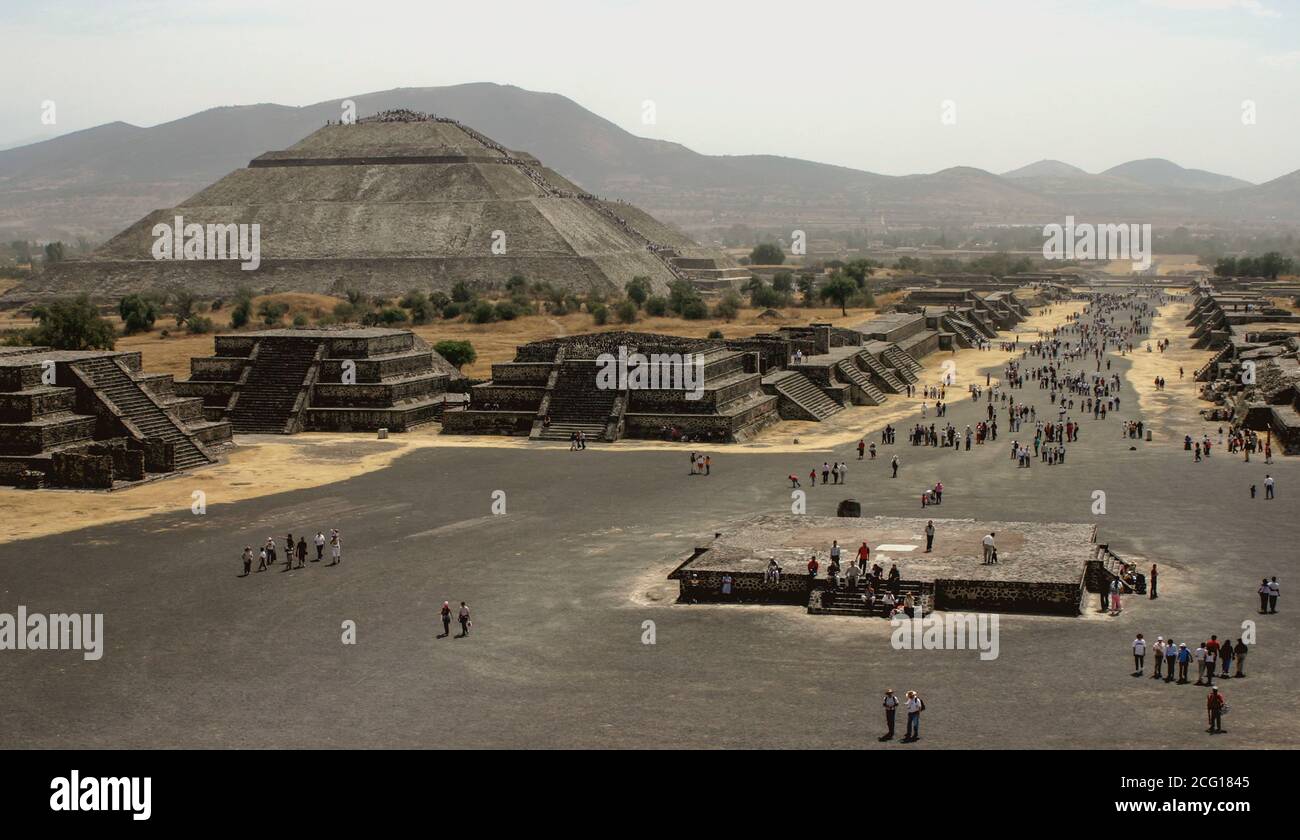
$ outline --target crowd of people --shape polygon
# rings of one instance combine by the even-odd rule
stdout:
[[[241,577],[245,577],[253,573],[252,564],[256,558],[258,564],[255,572],[267,571],[278,564],[279,558],[276,541],[273,537],[267,537],[265,543],[255,552],[251,546],[245,546],[241,555],[242,569]],[[304,568],[309,561],[309,547],[306,535],[299,537],[296,542],[291,532],[286,534],[283,544],[284,571]],[[342,551],[341,535],[337,529],[331,529],[328,539],[322,531],[318,531],[312,540],[315,550],[315,556],[309,562],[322,562],[327,546],[332,560],[326,565],[333,566],[341,563]]]

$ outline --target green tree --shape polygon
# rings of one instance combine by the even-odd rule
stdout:
[[[626,284],[625,289],[628,299],[632,301],[635,307],[641,307],[647,301],[650,296],[652,291],[652,287],[650,278],[646,276],[635,276]]]
[[[713,316],[728,321],[735,319],[739,313],[743,302],[739,294],[733,290],[729,290],[719,300],[715,306]]]
[[[638,308],[637,303],[629,297],[618,303],[615,309],[615,314],[620,322],[626,324],[631,324],[635,322],[637,318]]]
[[[750,263],[756,265],[779,265],[784,263],[785,255],[780,246],[773,243],[760,243],[750,253]]]
[[[132,294],[120,299],[118,310],[124,325],[125,332],[129,335],[151,330],[158,316],[158,306],[149,296],[137,294]]]
[[[842,314],[847,316],[847,302],[859,291],[857,285],[852,279],[837,270],[819,291],[819,295],[822,300],[831,300],[841,306]]]
[[[61,241],[57,241],[46,244],[44,248],[45,260],[47,264],[54,264],[63,261],[65,257],[65,246]]]
[[[83,294],[71,299],[58,300],[33,308],[32,315],[38,322],[38,326],[24,332],[21,339],[25,344],[50,347],[63,350],[115,349],[115,332],[111,323],[100,316],[96,308],[91,304],[87,295]]]
[[[231,327],[237,329],[241,328],[248,324],[251,319],[253,295],[252,290],[246,287],[241,287],[236,291],[234,304],[231,311]]]
[[[434,351],[444,358],[458,370],[467,364],[473,364],[478,358],[475,350],[470,342],[461,340],[445,340],[437,342],[434,346]]]

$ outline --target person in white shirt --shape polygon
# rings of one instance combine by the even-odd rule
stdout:
[[[924,702],[915,691],[908,691],[906,695],[905,707],[907,711],[907,730],[904,741],[914,741],[919,739],[919,718],[921,713],[925,708]]]
[[[326,539],[323,532],[318,531],[318,532],[314,539],[316,550],[316,558],[314,562],[318,562],[322,559],[324,547],[326,543]]]
[[[1207,651],[1203,642],[1193,653],[1193,658],[1196,663],[1198,671],[1198,678],[1196,682],[1197,685],[1202,685],[1203,681]]]
[[[1207,647],[1205,655],[1206,684],[1213,687],[1213,680],[1216,668],[1217,656],[1216,652],[1213,648]]]
[[[1159,679],[1162,676],[1161,672],[1166,650],[1166,645],[1162,636],[1158,636],[1156,642],[1152,645],[1152,650],[1154,657],[1154,669],[1153,678]]]
[[[992,558],[995,546],[995,532],[991,532],[982,539],[983,551],[983,560],[984,564],[991,564]]]
[[[1280,586],[1275,576],[1268,582],[1268,592],[1269,612],[1273,614],[1277,613],[1277,602],[1280,595]]]
[[[895,735],[895,721],[896,711],[899,701],[892,688],[886,690],[883,700],[882,705],[885,710],[886,721],[888,732],[878,740],[884,741],[893,739]]]
[[[1138,634],[1132,644],[1135,667],[1135,674],[1140,675],[1144,669],[1144,659],[1146,651],[1146,643],[1142,634]]]
[[[334,529],[331,533],[330,539],[331,553],[333,559],[331,565],[338,565],[341,561],[341,536],[338,530]]]

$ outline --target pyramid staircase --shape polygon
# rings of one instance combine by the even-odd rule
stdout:
[[[948,314],[943,317],[944,324],[964,342],[966,347],[975,347],[983,340],[974,327],[958,315]]]
[[[864,393],[869,405],[881,405],[887,398],[886,394],[872,382],[871,377],[864,371],[855,365],[851,359],[846,359],[837,363],[836,368],[837,372],[849,382],[856,386]]]
[[[119,364],[112,358],[102,357],[74,362],[75,368],[88,378],[98,392],[110,402],[135,426],[142,438],[160,438],[174,446],[174,469],[179,470],[205,465],[216,461],[180,423],[158,403],[156,399]]]
[[[1228,344],[1215,353],[1208,362],[1196,370],[1193,377],[1194,381],[1209,381],[1213,378],[1211,374],[1217,364],[1228,361],[1233,349],[1231,344]]]
[[[583,432],[588,442],[602,440],[611,414],[615,411],[618,391],[611,389],[603,390],[596,387],[596,360],[567,359],[562,362],[551,396],[548,412],[552,421],[535,436],[538,440],[568,441],[575,432]]]
[[[892,344],[882,352],[882,357],[892,365],[897,376],[909,383],[916,383],[919,379],[919,373],[922,369],[922,365],[915,359],[896,345]]]
[[[787,375],[775,382],[775,390],[817,420],[823,420],[841,411],[844,407],[829,397],[806,376],[796,371],[788,371]]]
[[[856,358],[876,379],[883,383],[883,387],[895,394],[906,392],[907,384],[869,352],[864,351],[857,354]]]
[[[236,393],[230,416],[234,432],[245,434],[287,434],[296,431],[301,412],[307,401],[305,394],[310,385],[309,377],[323,350],[322,344],[297,339],[267,336],[260,339],[247,376]]]

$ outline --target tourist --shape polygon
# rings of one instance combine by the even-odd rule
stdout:
[[[1162,636],[1157,636],[1157,641],[1152,645],[1153,661],[1154,666],[1152,678],[1159,679],[1162,677],[1162,666],[1164,662],[1166,649],[1166,644]]]
[[[1166,667],[1166,682],[1172,682],[1175,678],[1175,669],[1179,653],[1180,646],[1176,647],[1172,638],[1167,641],[1165,649]]]
[[[287,533],[285,540],[285,548],[286,570],[294,568],[295,541],[291,533]]]
[[[331,565],[337,565],[341,563],[341,536],[338,529],[332,529],[329,541],[331,550],[332,560]]]
[[[829,555],[832,561],[838,564],[841,557],[841,549],[838,544],[838,540],[833,540]]]
[[[724,573],[720,580],[720,590],[722,595],[726,596],[730,596],[732,593],[733,579],[731,575]]]
[[[298,563],[297,568],[304,568],[305,566],[307,555],[307,545],[305,537],[300,537],[296,547],[296,551]]]
[[[324,547],[326,543],[326,539],[323,532],[319,531],[315,537],[316,559],[312,562],[320,562],[323,556]]]
[[[1146,643],[1142,634],[1138,633],[1132,644],[1132,650],[1134,658],[1135,671],[1134,675],[1141,675],[1144,670],[1144,662],[1146,650]]]
[[[898,474],[899,464],[899,460],[897,456],[893,456],[891,461],[892,473],[891,478],[896,478]]]
[[[1270,590],[1268,578],[1263,578],[1257,591],[1260,599],[1260,605],[1259,614],[1266,614],[1268,611],[1269,598]]]
[[[1275,482],[1271,475],[1267,474],[1264,481],[1265,493],[1265,499],[1270,500],[1274,498],[1274,488]]]
[[[1178,684],[1185,684],[1189,681],[1187,680],[1189,666],[1192,660],[1192,654],[1187,648],[1185,643],[1180,643],[1178,649],[1177,657],[1178,667]]]
[[[907,729],[904,742],[913,742],[919,739],[919,720],[921,712],[925,710],[924,702],[915,691],[909,690],[906,695]]]
[[[460,637],[467,637],[472,626],[472,622],[470,618],[470,612],[466,602],[462,601],[459,608],[458,619],[462,629]]]
[[[925,553],[931,553],[935,534],[935,528],[932,520],[928,520],[927,525],[925,528],[926,546]]]
[[[993,563],[993,556],[995,548],[995,532],[991,532],[982,539],[983,555],[983,563],[986,565]]]
[[[791,489],[797,489],[801,486],[798,478],[796,474],[791,474],[787,477],[791,482]]]
[[[910,619],[915,618],[915,598],[910,592],[905,595],[903,603],[903,613]]]
[[[899,701],[895,694],[893,688],[888,688],[885,693],[882,704],[885,711],[885,716],[887,728],[886,734],[880,737],[880,741],[892,740],[895,736],[895,723],[896,711]]]
[[[1209,723],[1208,734],[1218,734],[1223,732],[1221,720],[1226,704],[1223,696],[1216,687],[1211,686],[1207,699],[1207,707]]]
[[[863,571],[865,571],[870,557],[870,549],[866,541],[864,540],[857,551],[856,556],[856,561]]]
[[[711,475],[711,456],[706,454],[704,457],[704,471],[706,476]]]
[[[1153,564],[1150,571],[1149,580],[1149,600],[1153,600],[1157,598],[1157,568],[1156,564]]]
[[[259,551],[259,566],[257,570],[258,572],[265,571],[267,567],[267,552],[264,546]]]
[[[1230,672],[1230,667],[1235,654],[1231,638],[1226,638],[1219,650],[1219,657],[1222,664],[1221,678],[1227,679],[1231,677]]]
[[[1205,651],[1205,679],[1207,685],[1213,686],[1213,680],[1216,672],[1217,660],[1217,647],[1210,647],[1208,642]],[[1217,645],[1217,637],[1212,641]]]
[[[814,553],[810,558],[808,562],[807,567],[810,579],[815,579],[819,568],[819,564]]]
[[[267,562],[268,568],[273,566],[277,563],[277,558],[275,544],[273,538],[268,536],[265,543],[265,552],[267,556]]]
[[[250,546],[245,546],[242,555],[243,572],[242,576],[248,576],[251,572],[251,567],[253,554]]]
[[[1195,684],[1199,686],[1203,684],[1207,652],[1203,641],[1192,654],[1192,658],[1196,663],[1198,678]]]
[[[450,636],[451,608],[448,601],[444,601],[440,611],[441,619],[443,627],[443,633],[437,638],[445,638]]]
[[[1241,678],[1247,676],[1244,672],[1244,664],[1248,651],[1248,647],[1243,639],[1239,638],[1234,649],[1234,657],[1236,661],[1236,669],[1234,674],[1234,678]]]
[[[689,455],[689,470],[688,475],[697,475],[697,453],[693,451]]]
[[[857,445],[858,460],[863,460],[864,456],[865,448],[865,440],[860,439]]]
[[[1280,586],[1275,575],[1268,583],[1268,594],[1269,614],[1277,614],[1277,603],[1280,596]]]
[[[1115,578],[1111,580],[1110,593],[1110,609],[1111,615],[1118,615],[1122,610],[1121,594],[1122,592],[1122,584],[1120,578]]]

